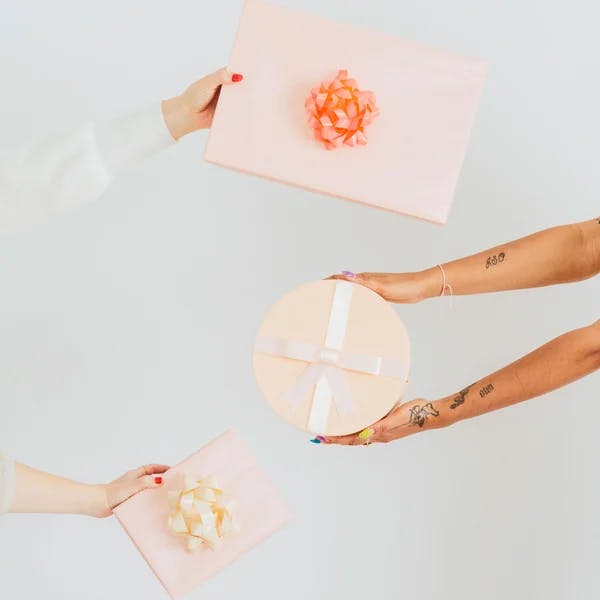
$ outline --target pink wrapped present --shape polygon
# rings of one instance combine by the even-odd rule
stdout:
[[[466,150],[485,76],[485,62],[425,47],[390,35],[338,23],[257,0],[246,1],[229,65],[232,70],[245,74],[242,83],[222,88],[204,157],[213,163],[315,191],[439,223],[446,222]]]
[[[366,287],[344,281],[327,280],[306,284],[285,295],[270,309],[259,329],[255,343],[253,360],[255,377],[259,388],[277,414],[298,428],[314,434],[343,435],[356,432],[380,419],[402,400],[407,386],[409,370],[409,339],[404,325],[390,304]]]
[[[208,578],[224,568],[279,529],[290,519],[290,515],[277,490],[259,466],[240,437],[233,430],[223,434],[193,455],[165,473],[163,486],[137,494],[115,509],[114,514],[171,597],[178,598],[192,590]]]

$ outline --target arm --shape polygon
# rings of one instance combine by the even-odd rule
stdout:
[[[588,278],[600,272],[600,218],[585,222],[551,228],[468,257],[443,264],[447,282],[453,294],[460,295],[537,287],[577,281]],[[361,273],[354,276],[338,275],[332,277],[350,280],[367,286],[391,302],[414,302],[441,295],[443,281],[441,269],[437,266],[420,272],[395,274],[389,273]]]
[[[70,133],[37,143],[21,152],[0,157],[0,233],[23,229],[56,213],[92,202],[103,193],[114,177],[129,166],[171,145],[182,136],[198,129],[210,127],[221,85],[242,80],[240,75],[222,69],[190,85],[183,93],[147,109],[103,123],[86,125]]]
[[[416,400],[400,406],[383,419],[359,434],[323,439],[325,443],[363,444],[367,441],[387,442],[421,431],[450,425],[458,421],[512,405],[544,394],[563,386],[600,368],[600,320],[592,325],[564,334],[500,370],[470,385],[459,392],[436,401]]]
[[[170,468],[165,465],[147,465],[129,472],[120,478],[108,484],[91,485],[71,480],[37,470],[17,462],[13,467],[13,489],[5,489],[5,499],[8,506],[8,512],[19,513],[62,513],[79,514],[97,517],[105,517],[111,514],[111,510],[128,498],[144,489],[159,487],[162,483],[162,477],[158,476]]]

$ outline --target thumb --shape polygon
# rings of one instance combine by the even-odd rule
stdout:
[[[203,82],[208,90],[215,92],[219,86],[226,84],[231,83],[233,75],[227,67],[224,67],[208,75],[203,78]]]
[[[146,489],[154,489],[162,486],[163,478],[159,475],[146,475],[129,482],[126,490],[127,498],[128,498]]]

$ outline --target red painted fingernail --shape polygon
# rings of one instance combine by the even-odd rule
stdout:
[[[162,484],[163,480],[163,478],[159,476],[156,476],[154,479],[155,483],[158,484]]]
[[[243,77],[243,75],[239,73],[234,73],[232,76],[232,82],[238,82],[242,81]]]

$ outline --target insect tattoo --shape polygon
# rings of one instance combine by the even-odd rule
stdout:
[[[470,387],[468,387],[460,391],[458,395],[454,397],[452,404],[450,405],[450,409],[455,409],[459,406],[463,404],[464,404],[465,398],[469,392],[470,391]]]
[[[422,428],[427,420],[431,416],[435,417],[439,416],[439,412],[433,406],[431,402],[421,406],[415,406],[410,409],[410,415],[409,426],[417,426]]]
[[[488,384],[480,389],[479,392],[480,397],[484,397],[489,394],[494,390],[494,388],[493,384]]]
[[[486,265],[486,269],[488,269],[493,266],[495,266],[505,261],[506,256],[504,252],[502,252],[497,255],[493,255],[487,258]]]

